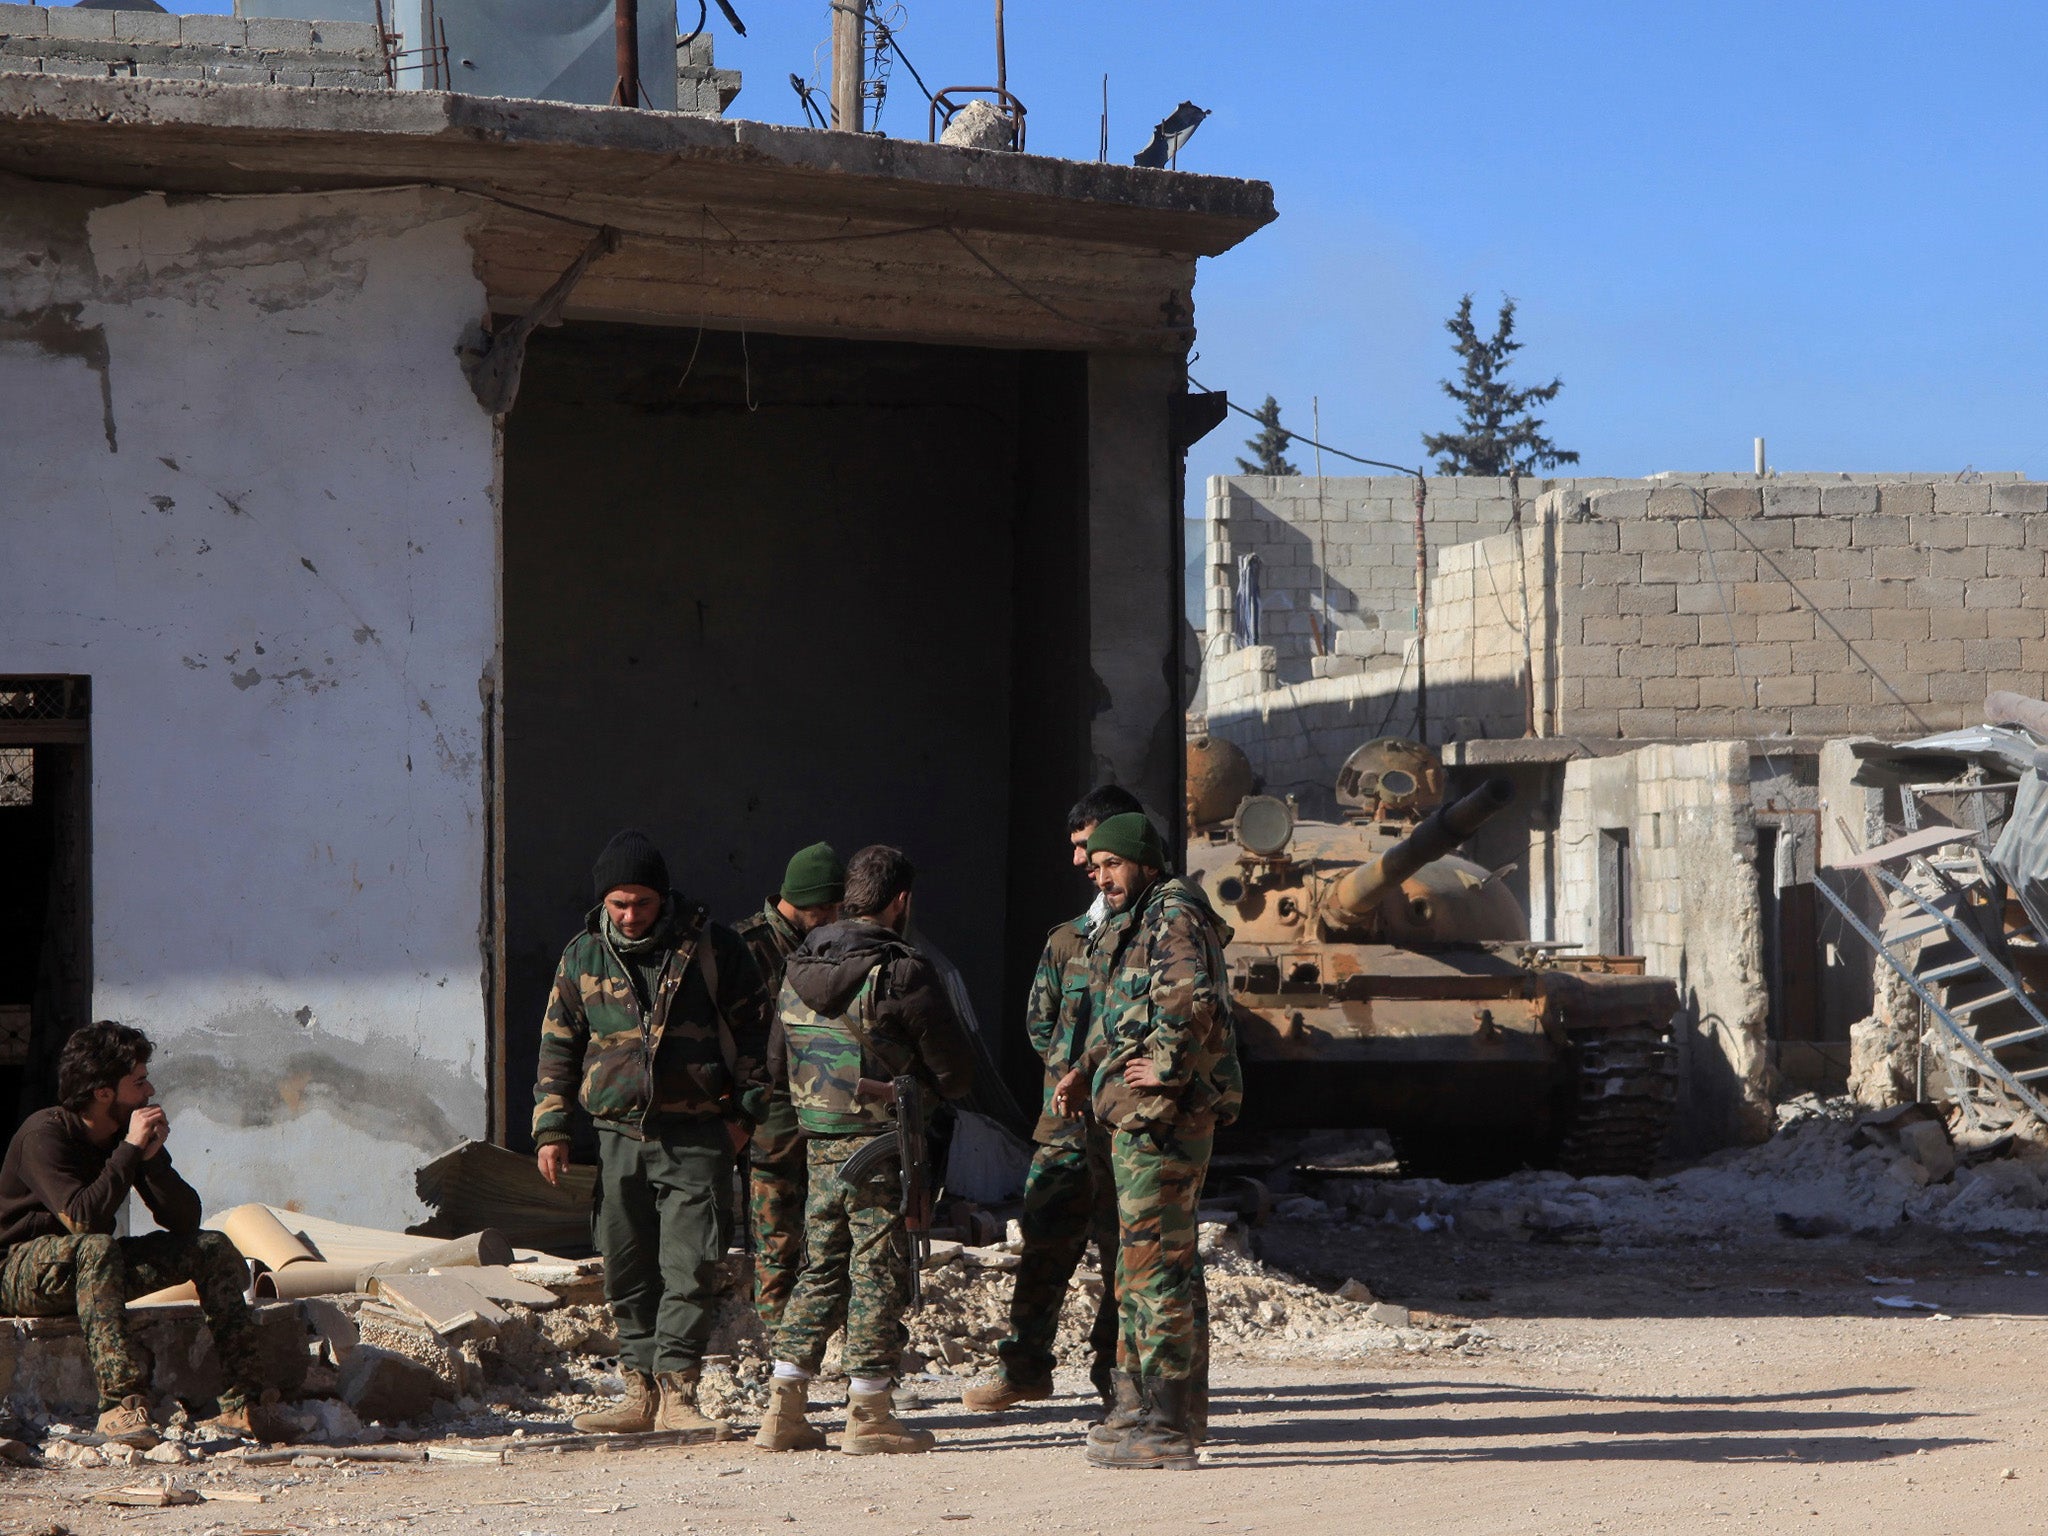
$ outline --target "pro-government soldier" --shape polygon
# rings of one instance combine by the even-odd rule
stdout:
[[[749,1221],[754,1240],[754,1303],[764,1328],[771,1338],[802,1266],[807,1183],[804,1138],[785,1084],[772,1087],[763,1117],[755,1127],[749,1149],[748,1186]],[[735,932],[747,944],[771,998],[779,996],[787,960],[809,932],[838,919],[846,869],[830,845],[821,841],[797,852],[788,862],[778,895],[766,899],[761,910],[735,924]],[[779,1016],[771,1024],[769,1061],[780,1055],[782,1035]]]
[[[644,833],[625,830],[608,842],[592,872],[598,903],[563,954],[543,1022],[533,1129],[541,1175],[555,1184],[568,1165],[573,1103],[579,1101],[595,1122],[599,1159],[591,1225],[619,1338],[625,1400],[613,1407],[575,1416],[575,1427],[586,1432],[629,1433],[656,1429],[726,1433],[696,1406],[699,1377],[716,1310],[719,1263],[729,1241],[735,1131],[765,1109],[770,1001],[746,944],[670,888],[666,862]]]
[[[1095,1241],[1104,1285],[1091,1334],[1091,1378],[1107,1406],[1112,1399],[1118,1328],[1115,1283],[1117,1232],[1109,1134],[1085,1104],[1076,1116],[1060,1115],[1052,1103],[1059,1082],[1081,1055],[1086,1031],[1088,939],[1108,911],[1100,892],[1085,911],[1050,931],[1034,975],[1025,1018],[1030,1040],[1045,1067],[1042,1112],[1032,1134],[1037,1147],[1027,1175],[1020,1224],[1024,1248],[1015,1276],[1008,1336],[997,1345],[998,1366],[962,1392],[962,1406],[974,1412],[997,1412],[1021,1402],[1052,1397],[1058,1321],[1070,1282],[1091,1236]],[[1107,817],[1142,810],[1136,797],[1120,786],[1106,785],[1089,792],[1067,815],[1067,838],[1073,865],[1095,886],[1086,841]]]
[[[166,1145],[171,1125],[147,1076],[153,1045],[137,1028],[102,1020],[76,1029],[63,1045],[58,1068],[59,1105],[34,1112],[17,1130],[0,1164],[0,1315],[77,1317],[98,1390],[98,1433],[111,1443],[146,1450],[159,1444],[148,1398],[150,1359],[130,1328],[126,1304],[141,1294],[192,1281],[225,1378],[217,1416],[201,1427],[210,1433],[258,1439],[285,1438],[265,1405],[256,1328],[243,1295],[249,1277],[242,1257],[225,1234],[201,1228],[201,1198],[173,1167]],[[118,1217],[134,1192],[163,1230],[132,1236],[114,1236]]]
[[[903,1317],[910,1297],[910,1245],[903,1225],[901,1164],[889,1160],[853,1189],[840,1181],[840,1169],[878,1137],[893,1134],[894,1079],[908,1075],[949,1101],[965,1097],[972,1083],[971,1045],[935,967],[902,937],[909,918],[914,868],[900,849],[879,845],[862,849],[848,861],[841,921],[814,930],[789,960],[779,1006],[785,1046],[776,1068],[787,1083],[807,1145],[806,1259],[775,1336],[771,1402],[754,1443],[766,1450],[822,1449],[826,1437],[805,1419],[808,1383],[820,1367],[828,1338],[844,1324],[843,1366],[851,1379],[847,1424],[840,1449],[847,1454],[914,1453],[932,1448],[932,1433],[904,1425],[895,1415],[892,1392],[907,1334]]]
[[[1243,1098],[1224,952],[1230,933],[1195,885],[1169,875],[1165,850],[1146,816],[1129,812],[1102,820],[1086,844],[1110,915],[1091,938],[1089,1040],[1078,1069],[1061,1080],[1056,1106],[1077,1113],[1085,1098],[1110,1131],[1118,1217],[1120,1333],[1115,1409],[1089,1436],[1088,1460],[1108,1467],[1193,1468],[1206,1425],[1207,1298],[1197,1243],[1196,1211],[1217,1128],[1235,1120]]]

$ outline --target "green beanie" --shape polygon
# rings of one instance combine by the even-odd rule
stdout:
[[[843,896],[846,873],[844,865],[828,843],[819,842],[800,850],[789,860],[779,895],[782,900],[796,908],[811,908],[839,902]]]
[[[1132,862],[1160,869],[1168,867],[1168,857],[1149,818],[1143,812],[1125,812],[1103,819],[1088,837],[1087,849],[1088,853],[1107,852]]]

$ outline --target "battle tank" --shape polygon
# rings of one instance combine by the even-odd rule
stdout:
[[[1409,1172],[1476,1178],[1528,1165],[1584,1174],[1643,1174],[1676,1111],[1675,984],[1646,974],[1640,957],[1578,955],[1530,941],[1526,912],[1500,876],[1454,851],[1513,800],[1512,784],[1497,778],[1446,806],[1442,760],[1424,744],[1384,738],[1354,751],[1337,778],[1338,823],[1299,819],[1290,800],[1255,793],[1250,766],[1231,744],[1208,737],[1189,743],[1188,871],[1235,933],[1227,951],[1247,1092],[1239,1136],[1367,1127],[1385,1131]]]

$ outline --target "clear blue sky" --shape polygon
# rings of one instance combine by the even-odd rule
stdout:
[[[1032,151],[1094,159],[1101,75],[1110,75],[1111,154],[1125,161],[1183,96],[1215,111],[1182,155],[1182,168],[1270,180],[1281,218],[1235,251],[1204,264],[1197,287],[1198,377],[1250,406],[1272,391],[1301,430],[1319,393],[1326,440],[1375,457],[1419,462],[1419,433],[1449,425],[1452,408],[1435,387],[1452,363],[1440,323],[1468,289],[1488,315],[1504,291],[1520,301],[1520,377],[1566,380],[1550,420],[1592,474],[1747,468],[1756,433],[1780,470],[2021,469],[2048,478],[2048,406],[2039,374],[2048,319],[2042,243],[2048,163],[2048,6],[2019,4],[1361,3],[1357,0],[1010,0],[1009,79],[1029,108]],[[800,122],[787,74],[812,72],[830,24],[827,0],[733,0],[751,34],[738,40],[711,9],[719,62],[745,72],[738,116]],[[989,0],[904,0],[906,52],[931,85],[985,83],[994,73]],[[1230,468],[1246,424],[1236,417],[1192,453],[1190,479]],[[899,68],[883,129],[922,138],[925,103]],[[192,9],[227,10],[227,0],[183,0]]]

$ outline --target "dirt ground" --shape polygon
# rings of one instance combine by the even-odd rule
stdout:
[[[940,1452],[920,1459],[763,1454],[742,1443],[684,1450],[536,1455],[501,1466],[290,1467],[172,1474],[181,1485],[264,1494],[264,1499],[122,1513],[80,1502],[89,1490],[143,1482],[135,1471],[5,1473],[0,1529],[230,1536],[331,1531],[718,1536],[797,1529],[921,1536],[958,1528],[1112,1536],[1159,1532],[1474,1532],[1861,1531],[1874,1527],[1921,1533],[2038,1527],[2048,1468],[2039,1429],[2048,1412],[2047,1360],[2048,1244],[1911,1234],[1892,1241],[1759,1239],[1737,1249],[1711,1243],[1628,1249],[1468,1240],[1443,1232],[1282,1222],[1259,1233],[1263,1256],[1328,1285],[1352,1276],[1426,1314],[1477,1321],[1490,1338],[1473,1352],[1374,1350],[1348,1359],[1219,1364],[1208,1464],[1196,1474],[1110,1473],[1086,1466],[1080,1442],[1092,1405],[1076,1380],[1055,1400],[997,1420],[962,1414],[951,1377],[913,1417],[940,1434]],[[1887,1310],[1876,1296],[1924,1298],[1940,1312]]]

